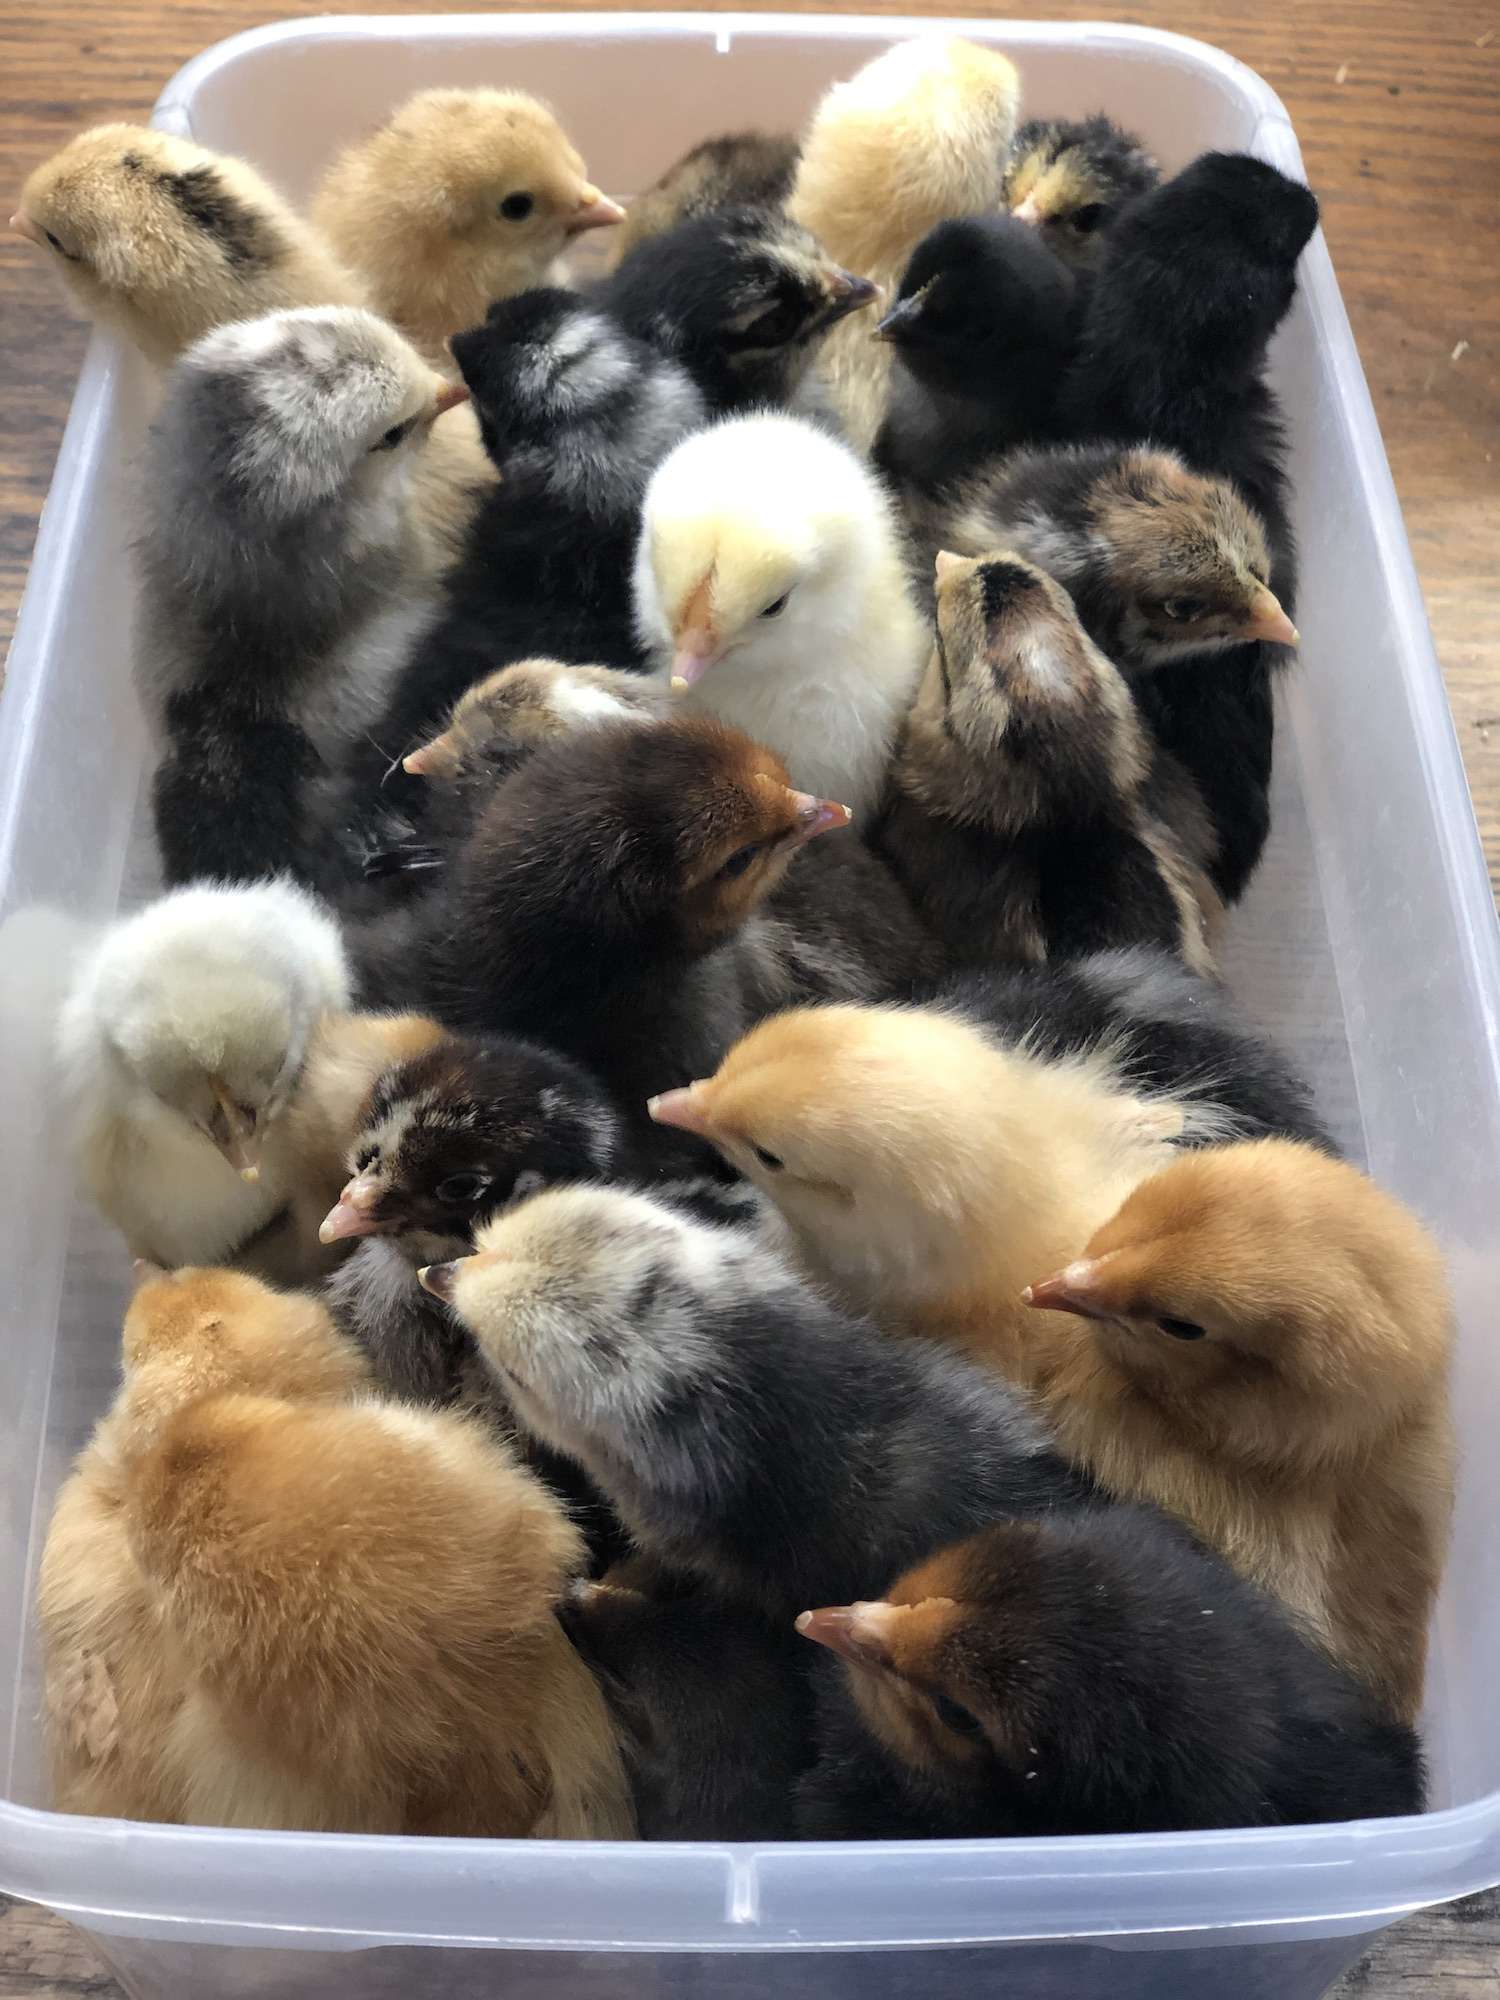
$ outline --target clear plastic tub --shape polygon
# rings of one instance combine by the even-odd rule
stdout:
[[[1035,1842],[778,1848],[569,1846],[232,1833],[67,1819],[40,1811],[37,1647],[29,1600],[56,1485],[113,1388],[124,1254],[72,1198],[49,1069],[50,1022],[76,939],[150,881],[140,807],[143,734],[127,677],[129,466],[150,402],[144,371],[105,337],[90,346],[44,521],[0,712],[0,1267],[7,1275],[0,1350],[0,1715],[9,1715],[0,1810],[0,1888],[58,1908],[93,1933],[136,1995],[546,1995],[945,1995],[1169,2000],[1217,1988],[1242,2000],[1312,2000],[1399,1913],[1500,1882],[1500,1556],[1500,1344],[1500,1090],[1496,1065],[1497,933],[1458,752],[1369,398],[1321,237],[1304,258],[1301,300],[1277,347],[1276,374],[1290,416],[1303,566],[1303,662],[1284,692],[1271,849],[1231,932],[1230,975],[1242,996],[1311,1069],[1332,1122],[1376,1174],[1429,1218],[1451,1254],[1463,1323],[1456,1408],[1465,1445],[1454,1556],[1436,1623],[1428,1718],[1435,1809],[1421,1819],[1313,1829]],[[517,84],[551,98],[608,190],[630,193],[690,141],[727,126],[796,124],[825,87],[894,39],[938,25],[890,19],[566,15],[313,21],[243,35],[192,62],[163,94],[158,123],[247,156],[300,196],[327,154],[416,87],[443,82]],[[1299,150],[1279,101],[1258,77],[1205,45],[1139,29],[954,23],[1015,53],[1035,112],[1103,108],[1145,132],[1170,169],[1207,146],[1249,149],[1296,174]]]

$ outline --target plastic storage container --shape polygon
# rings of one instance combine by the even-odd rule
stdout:
[[[1421,1819],[1314,1829],[1031,1842],[746,1849],[449,1842],[174,1829],[56,1817],[40,1810],[37,1643],[28,1607],[56,1485],[112,1390],[126,1264],[117,1242],[73,1200],[48,1068],[51,1021],[77,938],[151,882],[140,804],[144,741],[127,670],[129,464],[150,404],[145,371],[105,337],[91,345],[56,473],[0,710],[0,1026],[0,1312],[0,1714],[9,1716],[0,1811],[0,1887],[59,1909],[91,1932],[136,1995],[513,1995],[924,1996],[1151,2000],[1221,1991],[1241,2000],[1311,2000],[1399,1913],[1500,1881],[1500,1555],[1500,1343],[1500,1085],[1496,1065],[1497,933],[1458,753],[1368,395],[1321,237],[1303,259],[1301,300],[1277,347],[1276,375],[1290,418],[1303,565],[1301,668],[1288,679],[1280,725],[1273,839],[1250,896],[1231,922],[1230,977],[1242,997],[1312,1071],[1326,1111],[1354,1152],[1433,1223],[1451,1255],[1463,1322],[1455,1408],[1465,1443],[1453,1562],[1436,1623],[1428,1725],[1435,1809]],[[160,99],[157,123],[250,158],[300,196],[327,155],[413,89],[442,82],[516,84],[549,97],[611,192],[638,189],[683,147],[716,128],[796,125],[824,87],[897,38],[939,25],[888,19],[561,16],[313,21],[240,36],[190,63]],[[956,31],[1006,46],[1023,66],[1031,112],[1106,110],[1144,132],[1170,170],[1208,146],[1247,149],[1299,173],[1298,146],[1277,98],[1254,74],[1203,45],[1145,30],[961,23]]]

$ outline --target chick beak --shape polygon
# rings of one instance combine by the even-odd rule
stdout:
[[[459,1266],[467,1259],[458,1259],[447,1262],[420,1267],[416,1274],[419,1284],[430,1294],[444,1303],[451,1303]]]
[[[648,1115],[655,1123],[683,1130],[714,1143],[714,1128],[704,1109],[699,1095],[702,1084],[695,1082],[648,1098],[646,1107]]]
[[[210,1088],[220,1110],[225,1128],[224,1137],[212,1140],[222,1157],[248,1184],[255,1184],[259,1178],[259,1159],[260,1141],[254,1119],[247,1117],[221,1083],[211,1077]]]
[[[451,776],[458,765],[458,750],[451,732],[444,732],[403,757],[402,769],[409,774],[431,779]]]
[[[700,681],[723,654],[716,634],[709,627],[686,627],[676,635],[670,680],[673,691],[684,692]]]
[[[899,301],[879,322],[873,331],[877,339],[899,345],[909,331],[920,319],[925,292],[924,290]]]
[[[794,806],[797,816],[796,845],[801,846],[824,832],[847,826],[852,820],[852,812],[847,806],[833,801],[820,799],[799,791],[790,791],[788,795]]]
[[[595,228],[617,224],[624,221],[626,212],[622,206],[591,186],[586,186],[580,197],[578,207],[565,226],[566,234],[570,236]]]
[[[800,1635],[827,1648],[842,1658],[855,1664],[879,1663],[886,1656],[870,1626],[869,1613],[876,1607],[859,1603],[847,1606],[827,1607],[803,1612],[796,1619],[795,1628]]]
[[[138,1291],[148,1284],[167,1275],[165,1268],[145,1258],[135,1258],[132,1263],[132,1290]]]
[[[1253,601],[1251,617],[1244,630],[1247,637],[1287,646],[1297,646],[1300,634],[1276,597],[1269,589],[1261,588]]]
[[[935,559],[935,572],[937,583],[940,587],[946,578],[965,565],[966,559],[948,550],[939,550]]]
[[[1053,1275],[1025,1288],[1020,1295],[1022,1304],[1035,1309],[1066,1312],[1090,1319],[1107,1320],[1116,1316],[1103,1308],[1097,1297],[1099,1274],[1095,1260],[1079,1260]]]
[[[833,266],[829,272],[827,284],[829,306],[822,324],[830,325],[875,301],[880,295],[880,288],[874,282]]]
[[[1011,211],[1013,218],[1029,225],[1037,226],[1046,219],[1036,196],[1033,192]]]
[[[470,400],[470,391],[466,383],[441,381],[436,390],[432,414],[434,420]]]
[[[319,1241],[326,1245],[342,1240],[380,1233],[379,1208],[384,1189],[378,1176],[363,1174],[350,1180],[343,1189],[337,1203],[324,1219],[319,1229]]]
[[[9,230],[44,249],[49,247],[45,233],[24,211],[18,211],[9,218]]]

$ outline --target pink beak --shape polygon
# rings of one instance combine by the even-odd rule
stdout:
[[[848,826],[854,817],[848,806],[832,801],[820,799],[806,793],[794,791],[789,794],[797,808],[798,828],[795,839],[799,846],[827,831]]]
[[[30,241],[38,247],[46,249],[50,247],[44,231],[23,211],[18,211],[9,218],[9,228],[15,233]]]
[[[1295,646],[1299,643],[1299,635],[1294,624],[1273,593],[1263,588],[1258,594],[1251,620],[1245,628],[1247,636],[1280,645]]]
[[[566,225],[566,233],[570,236],[598,227],[614,225],[624,221],[626,212],[622,206],[596,190],[589,188],[584,191],[579,206]]]
[[[795,1628],[800,1635],[827,1648],[844,1659],[857,1664],[881,1660],[882,1654],[866,1629],[862,1629],[858,1615],[862,1605],[818,1608],[800,1613],[795,1622]]]
[[[713,1142],[713,1128],[697,1097],[699,1085],[694,1083],[653,1096],[647,1100],[647,1111],[653,1122],[683,1130]]]
[[[438,390],[435,397],[434,419],[470,400],[470,391],[467,385],[461,382],[457,383],[444,382]]]
[[[445,1303],[451,1302],[458,1267],[464,1258],[443,1263],[421,1267],[416,1273],[419,1284],[430,1294]]]
[[[1022,1304],[1035,1309],[1069,1312],[1085,1318],[1103,1320],[1114,1317],[1099,1306],[1093,1295],[1097,1266],[1092,1260],[1080,1260],[1059,1272],[1025,1288],[1020,1295]]]
[[[336,1203],[319,1228],[319,1241],[326,1245],[337,1241],[380,1233],[378,1211],[384,1190],[382,1183],[374,1175],[361,1175],[349,1180]]]
[[[695,685],[721,657],[716,639],[706,631],[691,629],[679,636],[678,647],[672,662],[670,681],[674,690],[682,691]]]

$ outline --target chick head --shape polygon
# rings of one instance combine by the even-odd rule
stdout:
[[[715,1374],[714,1318],[734,1306],[737,1277],[761,1255],[743,1233],[706,1226],[643,1194],[617,1188],[575,1186],[543,1191],[479,1229],[474,1255],[418,1271],[421,1283],[457,1313],[527,1426],[563,1450],[584,1458],[612,1445],[639,1449],[679,1400]]]
[[[1090,496],[1091,540],[1124,607],[1120,630],[1123,650],[1140,665],[1157,666],[1193,654],[1255,641],[1290,646],[1298,644],[1297,631],[1269,586],[1270,560],[1264,528],[1258,516],[1229,482],[1193,473],[1170,453],[1139,448],[1125,453],[1098,479]]]
[[[173,1411],[202,1397],[228,1391],[271,1395],[297,1401],[345,1397],[367,1385],[369,1369],[357,1349],[339,1335],[322,1304],[310,1293],[281,1293],[242,1271],[187,1266],[170,1274],[138,1261],[135,1292],[123,1325],[124,1418],[135,1443],[142,1446]]]
[[[262,280],[292,254],[296,218],[244,162],[220,157],[189,141],[142,127],[111,123],[82,133],[29,176],[10,226],[52,256],[70,292],[88,316],[119,319],[145,352],[162,361],[216,325],[255,313],[266,303]],[[326,258],[327,297],[353,297],[352,281]]]
[[[1016,357],[1053,365],[1064,340],[1075,287],[1070,274],[1030,229],[1004,216],[979,216],[943,222],[922,240],[902,276],[894,303],[875,331],[878,338],[892,343],[916,377],[934,389],[972,398],[984,371],[1013,368]]]
[[[406,771],[444,784],[482,775],[499,779],[542,744],[601,723],[667,712],[663,691],[636,675],[600,666],[575,666],[548,659],[520,661],[480,680],[459,698],[443,731],[403,759]]]
[[[68,1003],[70,1034],[96,1036],[128,1088],[139,1088],[203,1135],[237,1171],[254,1180],[266,1131],[287,1104],[300,1075],[310,1034],[324,1012],[349,1005],[350,984],[337,925],[312,898],[285,881],[253,885],[188,887],[159,900],[109,932]]]
[[[893,548],[889,511],[879,488],[851,451],[822,430],[788,416],[761,414],[726,421],[685,438],[659,466],[647,489],[634,573],[635,619],[644,644],[670,665],[671,683],[692,686],[728,658],[736,675],[793,670],[859,630],[863,584]]]
[[[1249,1444],[1247,1412],[1260,1409],[1291,1438],[1302,1415],[1332,1452],[1341,1426],[1353,1431],[1383,1420],[1429,1389],[1445,1363],[1451,1335],[1451,1302],[1442,1256],[1416,1218],[1354,1168],[1302,1143],[1272,1139],[1190,1151],[1136,1188],[1073,1264],[1029,1287],[1022,1299],[1036,1308],[1077,1314],[1093,1322],[1101,1354],[1121,1375],[1156,1399]]]
[[[1005,174],[1002,199],[1006,208],[1019,221],[1035,228],[1054,255],[1077,269],[1097,263],[1102,236],[1120,203],[1155,186],[1160,178],[1157,163],[1141,143],[1100,114],[1082,120],[1032,121],[1019,129]]]
[[[547,105],[516,90],[436,88],[413,95],[371,139],[351,149],[334,167],[319,197],[319,214],[359,206],[359,232],[383,238],[387,251],[418,267],[439,266],[456,328],[478,320],[490,300],[538,285],[570,239],[585,230],[621,222],[625,212],[587,179],[583,162]]]
[[[818,340],[836,322],[874,301],[878,287],[831,262],[808,232],[776,210],[731,208],[690,220],[641,244],[621,265],[610,285],[610,302],[638,332],[650,328],[723,408],[783,400],[791,394],[813,360]]]
[[[302,516],[337,499],[371,504],[405,481],[411,451],[423,442],[435,417],[465,399],[466,391],[440,378],[388,324],[361,308],[324,307],[280,312],[217,329],[192,346],[174,371],[162,430],[164,451],[180,436],[189,469],[198,477],[206,464],[247,510],[274,519]]]
[[[394,1066],[378,1079],[347,1154],[351,1178],[319,1231],[324,1243],[370,1235],[394,1236],[414,1262],[434,1262],[461,1252],[472,1241],[475,1229],[496,1212],[555,1182],[608,1176],[617,1168],[624,1149],[622,1122],[599,1086],[583,1069],[535,1045],[511,1037],[475,1038],[450,1034],[418,1056]]]

